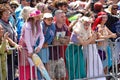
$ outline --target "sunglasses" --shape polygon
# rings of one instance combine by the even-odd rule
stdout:
[[[31,0],[26,0],[26,2],[31,2]]]
[[[54,19],[52,18],[44,18],[48,21],[52,21]]]
[[[11,5],[12,10],[13,8],[16,9],[18,7],[14,5]]]
[[[112,8],[112,10],[118,10],[118,8]]]
[[[22,1],[31,2],[31,0],[20,0]]]

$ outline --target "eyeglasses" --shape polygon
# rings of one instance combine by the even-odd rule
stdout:
[[[68,5],[63,5],[63,7],[68,7]]]
[[[31,0],[26,0],[26,2],[31,2]]]

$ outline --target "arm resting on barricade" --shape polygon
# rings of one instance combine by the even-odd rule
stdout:
[[[92,36],[86,40],[81,39],[81,37],[79,36],[77,37],[80,43],[80,45],[86,46],[87,45],[94,41],[95,41],[96,37],[97,36]]]

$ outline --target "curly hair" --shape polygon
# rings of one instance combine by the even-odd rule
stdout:
[[[0,20],[3,14],[3,12],[7,11],[8,9],[11,13],[11,9],[9,5],[10,4],[0,4]]]

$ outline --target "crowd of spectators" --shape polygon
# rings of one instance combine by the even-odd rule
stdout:
[[[1,80],[14,80],[16,78],[16,71],[19,67],[19,76],[17,76],[21,80],[30,80],[31,78],[35,79],[36,78],[34,68],[35,68],[31,58],[34,51],[39,56],[48,72],[52,80],[56,80],[60,79],[61,80],[65,80],[69,79],[70,80],[91,77],[99,76],[103,75],[108,74],[108,71],[112,65],[112,53],[111,48],[108,43],[108,39],[114,42],[116,38],[120,37],[120,0],[7,0],[1,0],[0,3],[0,57],[1,61],[0,72],[0,76]],[[19,51],[14,50],[11,54],[7,55],[7,60],[3,54],[9,53],[7,50],[7,44],[8,42],[10,47],[16,47]],[[41,74],[37,68],[37,80],[44,80],[44,78]],[[6,65],[2,63],[2,59],[6,59],[7,61],[7,70],[4,69]],[[95,80],[107,80],[103,77]],[[103,40],[103,41],[96,44],[96,40]],[[119,49],[119,45],[115,48]],[[31,70],[33,76],[31,77]],[[116,51],[120,52],[119,50]],[[19,54],[19,59],[18,57]]]

